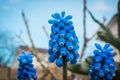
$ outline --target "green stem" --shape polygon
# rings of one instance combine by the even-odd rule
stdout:
[[[67,62],[65,57],[63,55],[63,80],[67,80]]]

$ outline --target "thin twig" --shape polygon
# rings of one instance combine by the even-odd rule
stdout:
[[[43,29],[49,41],[49,35],[47,31],[45,26],[43,26]]]
[[[84,32],[84,42],[82,48],[82,52],[81,52],[79,61],[81,61],[85,51],[87,44],[88,41],[86,37],[86,0],[84,0],[84,4],[83,15],[84,13],[83,18],[83,24],[84,28],[83,26]]]
[[[102,23],[96,19],[88,8],[86,8],[86,10],[90,15],[93,20],[98,24],[99,24],[102,29],[106,31],[109,31],[110,34],[112,32]]]

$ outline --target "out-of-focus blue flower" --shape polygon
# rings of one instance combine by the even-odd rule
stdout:
[[[110,71],[109,66],[105,64],[104,66],[103,64],[103,69],[105,73],[111,72]]]
[[[101,63],[97,63],[93,66],[95,66],[95,70],[99,70],[101,67]]]
[[[114,49],[110,48],[110,44],[108,43],[105,44],[103,48],[100,44],[96,43],[95,46],[97,49],[93,51],[94,55],[93,57],[92,55],[92,60],[90,69],[89,74],[91,76],[91,80],[112,80],[112,77],[115,76],[115,71],[117,68],[115,64],[114,63],[113,55],[111,51]]]
[[[78,59],[74,58],[72,58],[74,59],[70,61],[71,63],[72,64],[76,64],[78,61]]]
[[[36,72],[36,68],[35,70],[33,63],[32,65],[32,60],[33,56],[31,52],[27,52],[23,50],[22,53],[23,54],[20,54],[18,58],[19,64],[18,70],[17,75],[18,73],[17,79],[20,80],[33,80],[31,79],[35,80],[39,80],[37,78]]]
[[[48,59],[49,62],[54,62],[55,60],[55,62],[58,67],[62,67],[63,64],[62,60],[63,62],[63,55],[66,59],[66,61],[71,63],[72,64],[76,64],[78,60],[79,56],[78,51],[79,47],[78,43],[79,43],[78,39],[74,30],[73,22],[69,20],[73,19],[72,18],[72,16],[70,15],[65,16],[65,12],[64,11],[60,13],[62,14],[56,13],[51,15],[53,19],[50,19],[48,22],[53,25],[51,27],[51,31],[50,38],[51,38],[49,42],[49,47],[48,54],[50,55]],[[53,54],[55,53],[56,55]]]

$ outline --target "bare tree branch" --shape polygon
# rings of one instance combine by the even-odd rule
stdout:
[[[93,20],[100,25],[101,28],[106,31],[110,31],[105,25],[96,19],[90,11],[90,9],[89,11],[87,7],[86,12],[87,10]]]
[[[107,42],[111,43],[113,46],[119,50],[120,50],[120,39],[118,38],[116,38],[108,33],[109,32],[100,32],[100,31],[97,33],[99,38],[104,41]]]
[[[37,55],[38,52],[35,47],[32,37],[30,31],[28,23],[25,16],[24,12],[22,12],[22,14],[26,27],[28,35],[32,45],[32,49],[33,47],[32,51],[37,60],[40,64],[42,67],[43,68],[49,73],[53,76],[54,76],[50,71],[50,70],[43,65],[41,61],[42,61],[38,54]]]
[[[84,38],[86,41],[86,0],[84,0],[84,4],[83,15],[84,13],[83,18],[83,22],[84,34]]]
[[[47,31],[45,26],[43,26],[43,29],[49,41],[49,35]]]
[[[84,28],[83,26],[84,32],[83,36],[84,34],[84,42],[82,48],[82,52],[81,52],[79,61],[81,61],[85,51],[87,44],[88,41],[86,37],[86,0],[84,0],[83,4],[84,3],[83,15],[84,13],[83,18],[83,24]]]
[[[23,11],[22,14],[26,27],[28,35],[32,45],[32,48],[35,49],[35,46],[32,38],[28,24],[27,20]]]
[[[99,38],[104,41],[107,42],[109,42],[115,47],[119,50],[120,50],[119,47],[120,39],[115,37],[112,33],[109,28],[102,23],[96,19],[95,18],[91,12],[87,9],[88,12],[93,20],[94,21],[98,24],[100,25],[100,26],[103,30],[101,33],[100,31],[97,33]],[[118,23],[119,25],[119,20]]]
[[[120,0],[118,2],[118,18],[117,16],[118,20],[117,18],[118,22],[118,35],[120,39]]]

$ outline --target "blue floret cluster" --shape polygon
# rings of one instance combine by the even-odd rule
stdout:
[[[89,74],[91,78],[91,80],[112,80],[113,76],[115,76],[115,72],[117,68],[115,64],[114,65],[113,53],[112,52],[113,48],[111,48],[109,43],[106,43],[103,48],[100,44],[96,43],[95,42],[95,47],[98,49],[94,50],[93,54],[94,52],[94,56],[92,56],[92,60],[90,68]]]
[[[51,19],[48,21],[50,25],[51,24],[52,24],[51,29],[50,39],[49,43],[49,47],[48,54],[50,55],[48,59],[48,61],[52,63],[52,62],[56,61],[55,62],[58,67],[62,67],[63,65],[63,57],[65,57],[66,61],[71,63],[72,64],[76,64],[79,57],[78,49],[79,47],[78,43],[79,43],[78,39],[74,30],[73,22],[69,20],[73,19],[72,18],[72,16],[70,15],[65,16],[65,12],[63,12],[65,11],[61,12],[61,14],[57,13],[51,15],[53,19]]]
[[[17,75],[18,73],[17,79],[20,80],[38,80],[37,77],[36,72],[36,68],[35,70],[33,63],[32,65],[32,60],[33,56],[31,52],[27,52],[24,50],[23,49],[22,54],[20,54],[18,58],[19,64],[18,70]]]

